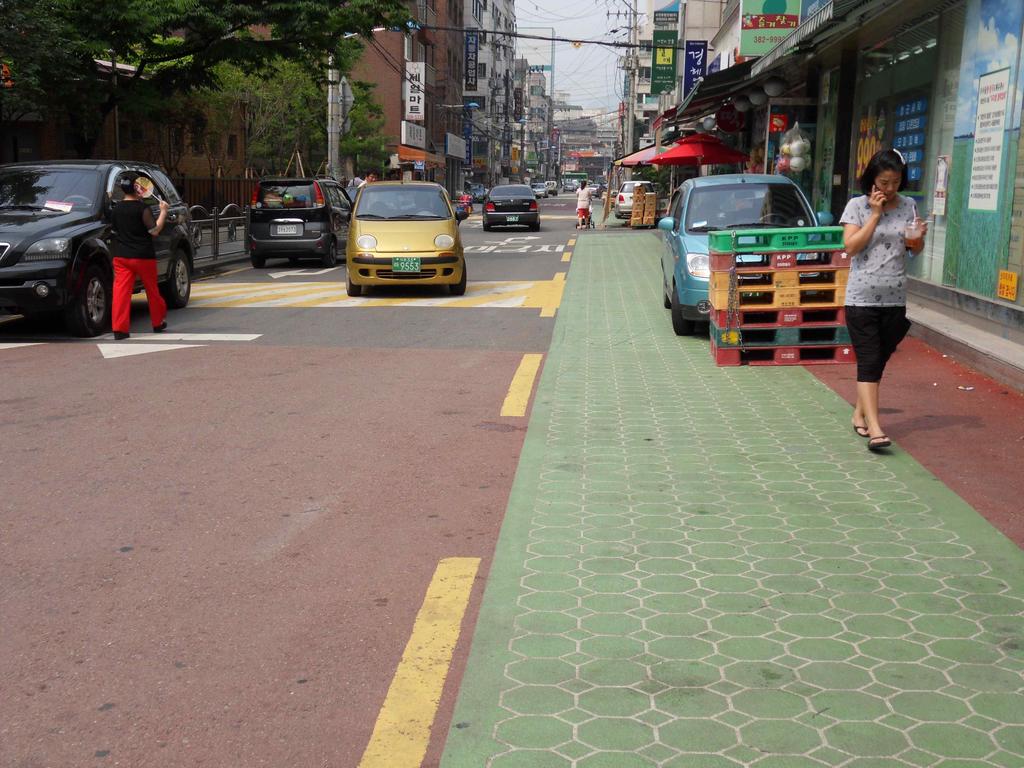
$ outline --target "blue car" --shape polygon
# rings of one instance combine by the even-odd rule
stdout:
[[[672,197],[668,215],[658,221],[658,229],[663,231],[664,246],[661,259],[665,308],[670,309],[673,328],[677,335],[691,335],[698,322],[707,321],[711,308],[709,297],[710,271],[708,233],[717,230],[815,226],[819,223],[801,189],[784,175],[728,174],[693,178],[681,184]],[[831,223],[831,214],[824,213],[821,223]]]

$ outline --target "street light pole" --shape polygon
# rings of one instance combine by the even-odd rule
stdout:
[[[328,161],[327,174],[332,178],[337,178],[339,166],[340,111],[339,86],[339,71],[334,65],[334,56],[330,55],[328,59],[327,81],[328,89],[327,131],[328,151]]]

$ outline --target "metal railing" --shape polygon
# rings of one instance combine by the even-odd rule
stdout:
[[[229,259],[236,260],[246,255],[247,228],[246,210],[232,202],[220,209],[214,207],[212,211],[201,205],[190,206],[190,237],[196,264],[202,266]]]

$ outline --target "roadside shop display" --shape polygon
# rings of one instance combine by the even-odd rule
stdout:
[[[797,175],[813,167],[811,152],[812,145],[809,135],[800,128],[798,121],[793,126],[783,134],[778,154],[775,160],[775,171],[780,174]]]

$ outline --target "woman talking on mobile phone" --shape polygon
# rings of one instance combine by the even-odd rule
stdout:
[[[870,159],[860,179],[862,194],[849,201],[839,222],[844,226],[844,245],[852,260],[846,293],[846,320],[857,361],[857,400],[852,419],[852,425],[857,434],[868,439],[867,449],[875,451],[889,447],[891,442],[879,423],[879,385],[887,362],[911,326],[906,316],[906,258],[923,250],[927,224],[919,219],[914,200],[900,194],[907,184],[907,170],[902,156],[894,150],[881,150]]]

